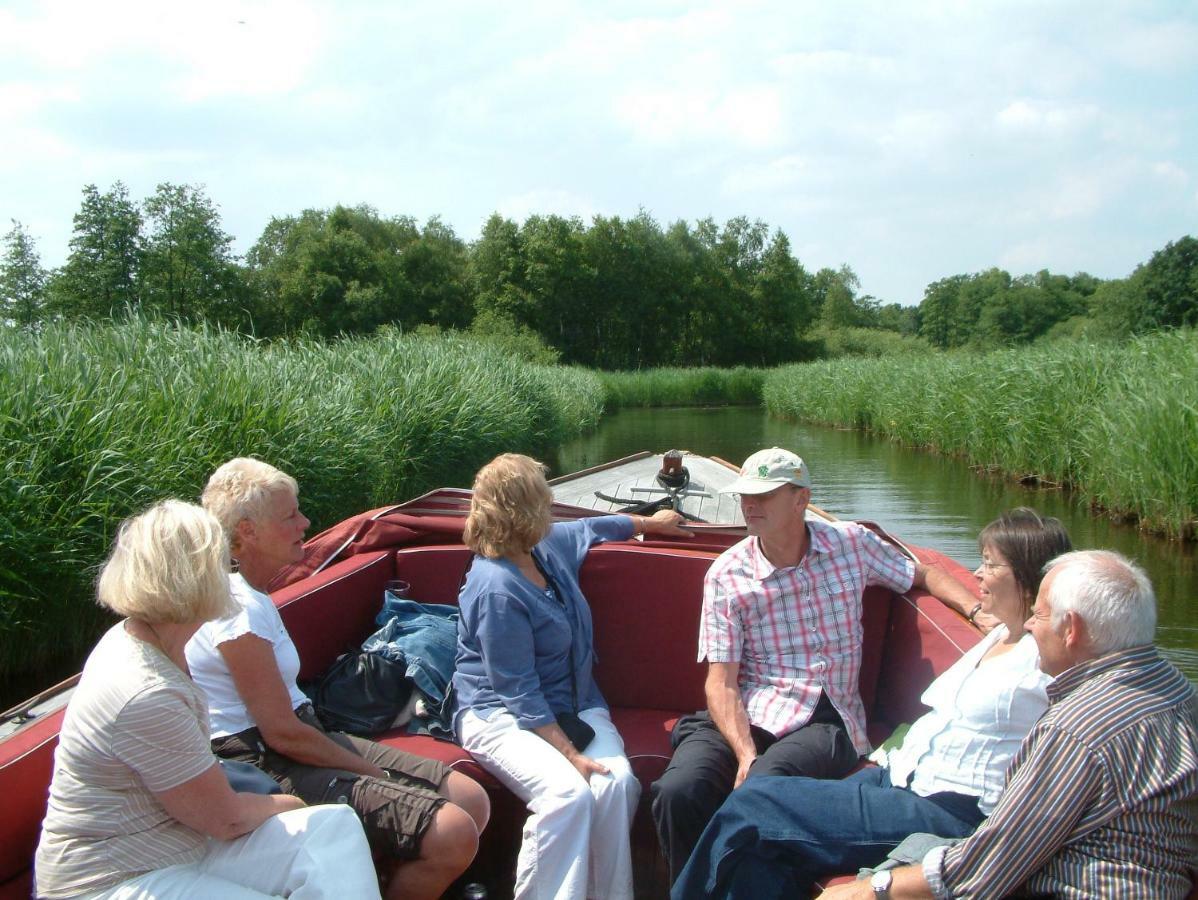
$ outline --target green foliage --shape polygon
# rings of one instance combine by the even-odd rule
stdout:
[[[1118,514],[1140,517],[1145,527],[1175,535],[1193,535],[1198,515],[1198,332],[1188,329],[1125,343],[1057,341],[1033,347],[978,354],[957,353],[896,356],[874,360],[846,359],[779,368],[768,375],[763,392],[765,406],[774,414],[811,422],[865,429],[908,445],[965,457],[981,468],[1074,487],[1089,500]]]
[[[233,239],[221,229],[219,211],[199,187],[163,183],[143,204],[144,220],[149,229],[144,241],[140,275],[142,308],[181,318],[192,321],[234,322],[239,317],[236,310],[243,293],[243,281],[231,248]]]
[[[883,329],[856,327],[830,328],[821,326],[811,333],[811,337],[822,342],[821,357],[836,358],[848,356],[871,357],[918,354],[933,352],[933,348],[924,339],[911,335]]]
[[[546,345],[537,333],[527,326],[517,324],[502,314],[490,309],[485,309],[477,315],[469,330],[470,335],[477,340],[491,344],[509,355],[527,362],[543,365],[554,365],[558,363],[560,355],[556,350]]]
[[[49,293],[53,313],[68,318],[110,318],[138,308],[140,301],[140,275],[143,250],[142,217],[123,183],[118,180],[108,192],[101,194],[93,183],[85,186],[80,210],[74,217],[74,229],[67,261],[50,282]]]
[[[299,479],[304,507],[318,529],[365,509],[408,498],[443,484],[465,486],[476,467],[503,450],[540,453],[595,423],[602,411],[603,389],[596,376],[579,370],[529,365],[486,343],[455,335],[416,338],[388,329],[373,338],[324,342],[295,339],[268,345],[209,328],[194,329],[136,319],[111,327],[52,324],[36,335],[11,329],[0,331],[0,523],[10,551],[0,567],[0,674],[32,670],[59,658],[79,658],[105,617],[89,602],[93,579],[120,519],[165,496],[196,498],[209,472],[230,456],[248,454],[270,460]]]
[[[10,231],[5,237],[5,253],[0,265],[0,318],[22,328],[32,328],[42,319],[45,300],[46,272],[41,266],[35,243],[23,226],[14,220]]]
[[[626,372],[600,372],[599,377],[604,390],[607,410],[625,407],[697,406],[751,404],[760,404],[766,370],[743,367],[723,369],[710,368],[665,368]]]

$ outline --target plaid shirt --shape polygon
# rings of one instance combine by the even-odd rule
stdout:
[[[862,654],[862,594],[868,585],[881,585],[901,593],[911,588],[915,570],[914,563],[868,530],[854,523],[807,522],[811,546],[798,566],[778,570],[767,560],[753,536],[724,552],[711,566],[705,580],[698,661],[739,663],[738,683],[750,723],[781,737],[808,723],[823,691],[838,711],[858,752],[869,752],[864,710],[857,687]]]

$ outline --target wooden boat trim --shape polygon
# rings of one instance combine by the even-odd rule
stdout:
[[[550,486],[613,468],[632,462],[639,461],[655,454],[646,450],[619,459],[571,473],[563,474],[547,481]]]

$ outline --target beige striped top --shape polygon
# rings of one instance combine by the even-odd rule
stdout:
[[[172,818],[154,796],[201,775],[216,763],[209,746],[206,698],[196,685],[157,648],[131,637],[120,622],[103,636],[86,662],[78,686],[67,709],[56,752],[47,813],[35,859],[37,896],[52,898],[68,897],[119,883],[150,870],[196,861],[203,855],[207,838]]]

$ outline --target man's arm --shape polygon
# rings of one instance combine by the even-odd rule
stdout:
[[[922,587],[943,603],[968,618],[979,602],[978,595],[938,566],[925,564],[917,561],[912,587]],[[999,624],[999,620],[989,614],[979,611],[972,620],[983,632],[988,632]]]
[[[749,719],[738,688],[739,662],[713,663],[709,664],[705,687],[708,709],[712,720],[732,748],[738,761],[738,768],[734,784],[734,789],[742,784],[748,774],[749,768],[757,757],[756,748],[751,736]]]
[[[890,900],[931,900],[934,895],[918,864],[892,869],[892,880],[889,892]],[[834,886],[820,894],[818,900],[873,900],[875,894],[868,879]]]

